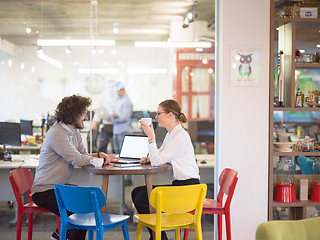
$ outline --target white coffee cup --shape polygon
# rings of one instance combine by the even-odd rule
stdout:
[[[94,159],[90,160],[90,163],[96,167],[102,167],[104,162],[104,159],[102,158],[92,158]]]
[[[150,126],[152,122],[152,118],[142,118],[139,120],[143,122],[149,126]]]

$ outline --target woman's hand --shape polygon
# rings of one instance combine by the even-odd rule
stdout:
[[[109,154],[108,156],[110,160],[110,162],[115,162],[119,161],[119,156],[115,154]]]
[[[150,163],[150,159],[147,157],[142,157],[140,160],[140,164],[145,164]]]
[[[147,135],[149,139],[154,140],[155,140],[155,135],[153,127],[153,126],[152,122],[150,126],[144,123],[143,121],[139,120],[140,125],[145,134]]]

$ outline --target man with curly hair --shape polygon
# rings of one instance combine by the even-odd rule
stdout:
[[[84,128],[83,121],[88,120],[87,109],[91,104],[91,99],[87,97],[83,97],[78,95],[74,95],[65,98],[59,103],[55,112],[55,123],[48,131],[41,148],[39,162],[39,166],[37,167],[34,182],[32,188],[32,196],[33,200],[37,205],[49,210],[57,215],[60,215],[54,191],[54,184],[68,184],[71,177],[74,166],[83,166],[88,164],[93,157],[104,158],[104,165],[108,164],[112,161],[116,161],[117,159],[114,154],[107,155],[103,152],[88,154],[83,144],[79,130]],[[84,240],[86,235],[86,230],[73,229],[69,231],[68,240]],[[52,235],[50,239],[60,239],[57,229]]]

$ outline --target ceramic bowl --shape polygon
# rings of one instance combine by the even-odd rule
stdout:
[[[292,150],[292,146],[296,143],[294,142],[274,142],[274,144],[279,152],[291,152]]]
[[[287,133],[280,132],[276,133],[278,137],[285,138],[287,138],[293,135],[293,133]]]

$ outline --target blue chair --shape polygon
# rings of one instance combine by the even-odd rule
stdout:
[[[89,236],[88,240],[93,240],[94,231],[96,231],[96,240],[103,240],[103,233],[114,228],[122,226],[123,235],[125,240],[130,240],[127,225],[127,219],[130,217],[126,215],[119,215],[100,213],[100,209],[106,204],[106,198],[102,190],[97,187],[84,187],[55,184],[55,193],[59,209],[61,221],[60,236],[60,240],[65,240],[67,235],[67,230],[72,229],[84,229],[88,230]],[[75,214],[68,216],[67,214],[67,210]]]

